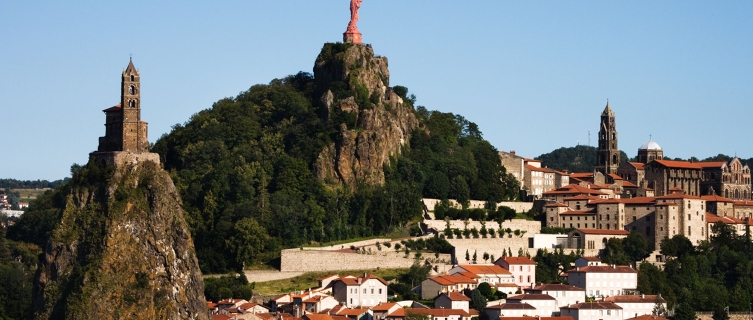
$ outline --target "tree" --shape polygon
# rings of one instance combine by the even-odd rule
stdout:
[[[484,307],[485,309],[488,301],[484,296],[479,290],[480,289],[475,289],[471,291],[470,300],[470,307],[476,310],[480,313],[483,313]]]
[[[639,234],[635,231],[631,231],[629,235],[622,241],[625,254],[627,255],[630,260],[634,262],[633,266],[636,266],[635,262],[640,261],[648,257],[651,253],[648,242]]]
[[[729,314],[729,307],[724,308],[718,307],[716,308],[715,308],[712,315],[712,319],[715,320],[728,320],[730,319]]]
[[[690,302],[685,302],[687,303],[683,303],[679,304],[675,310],[674,320],[697,320],[696,313]]]
[[[626,265],[630,264],[630,260],[625,251],[623,247],[623,240],[616,238],[610,238],[607,242],[606,246],[604,250],[604,254],[601,258],[602,262],[606,264]]]
[[[489,260],[490,256],[489,253],[485,252],[484,252],[482,256],[483,259],[486,264],[487,260]]]
[[[459,175],[453,178],[450,183],[449,196],[456,199],[457,202],[461,205],[463,209],[467,208],[469,203],[470,197],[470,189],[464,177]]]
[[[660,317],[667,317],[668,313],[663,303],[662,303],[659,295],[657,295],[654,307],[652,310],[652,315]]]
[[[251,218],[246,218],[239,220],[233,228],[235,234],[226,240],[226,244],[230,251],[234,254],[236,264],[242,268],[244,264],[250,262],[264,247],[269,238],[265,230],[259,225],[255,219]]]
[[[672,257],[676,257],[678,258],[693,253],[695,249],[691,241],[683,235],[678,234],[670,238],[665,238],[661,241],[660,245],[661,251],[660,249],[661,254]]]
[[[477,289],[482,295],[488,299],[493,299],[493,294],[491,286],[486,282],[482,282],[482,283],[478,285]]]
[[[467,249],[465,254],[465,258],[466,262],[469,262],[470,261],[470,257],[468,249]]]
[[[474,263],[474,265],[477,261],[477,252],[475,249],[474,252],[472,259]]]

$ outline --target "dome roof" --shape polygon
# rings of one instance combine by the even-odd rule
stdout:
[[[660,146],[655,142],[651,140],[649,140],[649,141],[643,144],[639,149],[640,150],[662,150]]]

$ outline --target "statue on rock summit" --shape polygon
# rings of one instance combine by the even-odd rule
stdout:
[[[351,0],[350,4],[351,18],[346,31],[343,35],[343,40],[345,43],[349,43],[362,44],[362,34],[359,32],[356,24],[359,18],[358,13],[362,0]]]

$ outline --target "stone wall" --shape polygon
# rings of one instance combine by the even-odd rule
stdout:
[[[112,151],[114,152],[94,152],[89,155],[95,158],[100,165],[105,165],[109,166],[113,165],[122,166],[135,164],[139,162],[150,161],[160,164],[160,157],[158,153],[140,152]]]
[[[500,202],[496,204],[498,207],[502,206],[506,206],[514,209],[518,212],[526,212],[533,208],[533,202]],[[438,199],[424,198],[423,201],[427,211],[433,211],[436,204],[442,200]],[[471,200],[468,208],[485,208],[486,202],[487,201]],[[449,199],[450,204],[459,208],[460,206],[456,200]]]
[[[448,242],[455,247],[455,255],[456,263],[465,264],[465,252],[468,251],[470,257],[472,258],[474,251],[477,253],[477,263],[481,264],[485,262],[483,259],[483,253],[488,253],[497,259],[503,256],[503,250],[511,250],[513,256],[517,256],[519,249],[523,248],[523,251],[529,253],[532,257],[536,256],[538,248],[529,248],[529,236],[516,236],[508,237],[506,234],[503,238],[487,238],[457,239],[447,239]],[[587,249],[583,251],[585,256],[597,256],[600,250],[596,249]],[[578,250],[576,249],[563,249],[565,255]],[[555,249],[546,249],[551,252]],[[493,263],[493,261],[485,261],[488,263]]]
[[[282,250],[281,255],[281,271],[285,272],[294,271],[308,272],[317,271],[332,271],[355,270],[379,268],[409,268],[415,261],[412,251],[406,259],[404,251],[397,252],[393,249],[383,247],[381,251],[373,251],[369,254],[364,254],[351,252],[331,251],[300,249],[301,248]],[[449,254],[441,254],[439,260],[450,261],[451,258]],[[433,255],[429,256],[424,256],[424,259],[435,259]]]
[[[527,236],[532,236],[532,235],[540,232],[541,228],[541,222],[519,219],[512,219],[514,220],[509,220],[502,223],[501,228],[504,229],[510,228],[512,230],[517,230],[526,231]],[[423,223],[427,225],[428,228],[433,228],[441,232],[445,229],[447,223],[443,220],[424,220]],[[464,230],[466,226],[464,220],[450,220],[450,228]],[[500,229],[500,225],[496,222],[492,221],[486,221],[486,229],[493,228],[495,231]],[[482,225],[480,221],[469,221],[467,227],[469,229],[475,228],[480,230]]]

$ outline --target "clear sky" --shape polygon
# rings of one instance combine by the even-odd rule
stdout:
[[[650,135],[663,147],[666,157],[703,158],[721,153],[753,158],[750,124],[753,113],[753,1],[641,1],[363,0],[358,26],[366,43],[372,44],[376,53],[388,57],[392,85],[405,85],[427,109],[458,113],[477,123],[487,139],[501,151],[516,150],[519,155],[534,157],[561,147],[587,143],[595,146],[600,114],[608,99],[616,117],[620,148],[632,157]],[[341,41],[349,19],[349,0],[250,0],[242,1],[0,1],[0,134],[3,146],[0,161],[0,178],[55,180],[68,176],[71,163],[85,163],[104,132],[104,109],[119,103],[120,75],[131,54],[142,79],[142,119],[149,122],[150,142],[223,97],[232,97],[251,86],[301,71],[310,72],[323,43]]]

